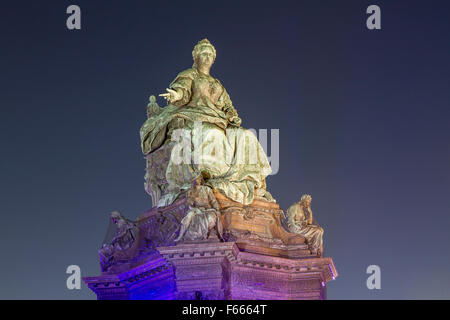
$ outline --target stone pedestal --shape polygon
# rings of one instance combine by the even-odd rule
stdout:
[[[97,295],[98,299],[181,299],[185,300],[204,299],[224,300],[259,299],[326,299],[326,282],[336,279],[337,273],[332,259],[312,254],[304,238],[288,231],[282,226],[283,212],[276,203],[256,199],[249,205],[243,205],[230,200],[216,192],[216,197],[220,206],[221,218],[226,242],[221,242],[217,238],[194,242],[173,242],[178,235],[180,222],[188,210],[186,199],[181,198],[172,205],[162,208],[153,208],[141,215],[138,220],[138,234],[136,240],[130,248],[115,254],[113,264],[99,276],[83,278],[85,282]]]
[[[291,300],[322,299],[326,299],[326,282],[336,279],[337,273],[331,258],[317,258],[289,259],[278,257],[267,256],[251,253],[235,251],[234,255],[230,257],[231,275],[230,283],[231,289],[230,299],[237,300],[255,299],[262,300]]]
[[[158,250],[163,257],[173,266],[175,276],[176,290],[175,298],[185,300],[205,299],[208,300],[225,300],[230,299],[230,260],[235,244],[231,242],[213,242],[211,243],[202,243],[182,244],[170,247],[159,247]]]
[[[158,253],[148,257],[147,261],[141,265],[125,272],[113,275],[104,275],[97,277],[84,278],[85,283],[97,294],[98,299],[177,299],[188,300],[203,299],[208,300],[279,299],[283,300],[298,299],[326,299],[326,282],[335,279],[337,273],[331,258],[306,257],[294,259],[270,256],[241,251],[235,242],[204,242],[157,248]]]
[[[176,290],[175,284],[174,270],[160,254],[156,253],[148,257],[148,262],[124,272],[113,274],[105,274],[95,277],[85,277],[83,279],[90,289],[96,293],[98,300],[170,300],[174,299],[174,294]]]

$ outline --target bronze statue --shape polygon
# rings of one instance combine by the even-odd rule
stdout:
[[[114,259],[114,254],[119,251],[123,251],[129,249],[133,244],[135,240],[135,230],[136,228],[134,223],[126,219],[117,211],[113,211],[110,215],[110,219],[111,223],[108,231],[104,241],[103,240],[102,248],[98,251],[100,259],[100,263],[102,270],[106,270],[112,263]]]
[[[241,126],[242,121],[227,92],[219,80],[210,75],[211,68],[216,58],[216,49],[206,38],[197,43],[192,52],[194,62],[192,67],[179,73],[167,88],[167,92],[159,95],[167,101],[167,106],[159,107],[155,95],[151,95],[147,107],[147,119],[140,129],[141,148],[146,160],[145,189],[152,197],[153,207],[142,214],[134,223],[124,218],[117,211],[111,214],[112,227],[99,252],[103,272],[118,272],[145,260],[154,253],[161,251],[201,246],[204,240],[211,248],[227,245],[219,242],[235,242],[237,249],[257,254],[284,258],[321,256],[323,252],[323,229],[315,222],[311,208],[312,197],[306,194],[286,211],[286,215],[267,190],[265,180],[272,170],[265,152],[254,134]]]
[[[222,239],[223,230],[220,215],[220,211],[218,203],[213,192],[210,187],[204,185],[204,180],[201,174],[194,180],[194,185],[187,195],[187,202],[189,209],[186,215],[182,220],[179,235],[175,242],[178,242],[182,240],[205,240],[209,238],[211,231],[215,231],[217,238]]]
[[[323,229],[319,225],[315,224],[311,207],[312,198],[309,194],[304,194],[301,198],[299,202],[295,203],[288,208],[287,213],[287,226],[290,231],[305,237],[307,239],[311,252],[320,256],[323,251]]]
[[[246,205],[251,203],[257,196],[270,201],[275,201],[266,190],[265,179],[272,171],[265,152],[252,132],[240,126],[242,122],[226,90],[219,80],[209,74],[216,57],[216,49],[207,39],[203,39],[194,48],[192,54],[194,62],[192,67],[179,73],[169,86],[167,93],[159,94],[167,100],[168,105],[161,109],[157,108],[153,98],[150,104],[149,117],[140,130],[142,150],[147,159],[146,190],[152,197],[154,205],[161,207],[172,204],[181,194],[191,188],[191,181],[195,178],[192,173],[205,172],[205,184],[235,201]],[[184,145],[182,161],[176,161],[179,156],[182,138],[186,141]]]

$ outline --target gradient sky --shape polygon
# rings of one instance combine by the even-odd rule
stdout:
[[[267,179],[268,188],[284,210],[304,193],[311,193],[313,212],[324,230],[325,255],[333,258],[340,277],[328,284],[328,299],[450,299],[450,204],[450,120],[450,25],[448,1],[221,1],[35,1],[7,0],[0,4],[1,158],[0,199],[1,299],[95,299],[95,295],[83,284],[81,291],[66,289],[66,267],[72,264],[80,265],[83,276],[99,275],[97,250],[106,232],[109,212],[117,209],[133,220],[151,206],[151,199],[142,188],[145,164],[140,150],[139,129],[146,118],[146,105],[150,94],[162,93],[178,72],[192,66],[191,50],[198,41],[207,37],[217,48],[217,59],[211,71],[225,86],[246,128],[280,128],[280,170]],[[82,12],[82,30],[70,32],[66,27],[66,7],[71,4],[80,5]],[[373,31],[366,29],[366,9],[371,3],[381,6],[382,29]],[[381,290],[368,290],[366,268],[373,263],[381,268]]]

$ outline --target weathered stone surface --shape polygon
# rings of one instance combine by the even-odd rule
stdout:
[[[216,236],[207,240],[174,242],[178,235],[180,222],[188,210],[187,199],[183,196],[170,206],[159,208],[155,207],[143,213],[137,220],[138,232],[137,239],[131,248],[121,253],[115,264],[100,276],[84,278],[89,287],[97,294],[98,299],[325,299],[325,286],[327,282],[336,278],[337,273],[331,258],[323,258],[311,253],[303,237],[286,231],[281,222],[283,212],[276,203],[256,199],[251,204],[246,206],[228,199],[217,192],[216,197],[220,207],[222,221],[227,234],[227,242],[221,242]]]
[[[96,277],[87,277],[83,278],[88,287],[96,293],[99,300],[146,300],[159,299],[164,300],[169,299],[173,299],[175,290],[174,274],[172,266],[165,261],[159,253],[155,253],[148,257],[147,261],[143,264],[129,269],[129,270],[115,274],[106,274]]]
[[[336,277],[337,273],[331,258],[320,258],[307,255],[300,258],[291,259],[258,254],[241,251],[235,242],[207,242],[203,241],[198,243],[188,243],[165,247],[158,247],[155,253],[147,258],[146,262],[139,266],[118,274],[84,278],[85,283],[97,294],[98,299],[207,299],[211,300],[224,299],[324,299],[326,295],[325,284]]]
[[[250,205],[246,205],[230,200],[218,192],[214,192],[219,203],[223,221],[224,229],[228,232],[231,239],[237,243],[238,247],[242,250],[267,255],[286,257],[299,257],[310,253],[305,242],[305,238],[285,230],[282,224],[283,212],[277,203],[255,199]]]

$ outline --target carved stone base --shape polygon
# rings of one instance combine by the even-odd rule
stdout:
[[[249,205],[244,205],[233,201],[227,198],[218,192],[214,192],[219,203],[221,210],[224,229],[228,231],[236,242],[239,248],[244,251],[267,255],[291,258],[304,256],[310,254],[304,238],[296,234],[287,231],[282,227],[283,212],[277,203],[270,202],[256,199]]]
[[[331,258],[320,258],[307,256],[302,258],[291,259],[258,254],[241,251],[235,242],[199,242],[166,247],[157,247],[158,253],[148,257],[147,261],[139,266],[119,274],[84,278],[85,283],[97,294],[98,299],[172,299],[193,300],[197,299],[213,300],[268,299],[326,299],[326,283],[336,277],[337,273]]]
[[[228,300],[230,297],[230,268],[229,257],[236,244],[229,242],[225,243],[221,242],[201,243],[182,244],[171,247],[159,247],[158,251],[174,268],[176,288],[175,298],[183,300],[194,300],[198,299],[205,300]]]
[[[219,193],[215,193],[220,209],[225,241],[219,241],[218,237],[213,235],[207,240],[192,242],[185,241],[178,243],[174,241],[178,236],[180,223],[188,210],[186,200],[183,196],[170,206],[159,208],[155,207],[143,213],[137,221],[138,233],[136,240],[129,249],[117,252],[112,263],[101,276],[84,278],[85,283],[97,294],[98,299],[268,299],[326,299],[325,286],[328,281],[335,279],[337,273],[331,258],[325,258],[312,254],[304,238],[288,231],[282,226],[283,212],[277,204],[256,198],[250,205],[243,205],[230,200]]]
[[[142,265],[132,268],[127,271],[115,274],[105,274],[95,277],[85,277],[83,279],[90,289],[96,293],[98,300],[170,300],[174,299],[175,285],[174,278],[174,271],[171,265],[167,263],[160,254],[156,253],[148,257],[148,261]]]

